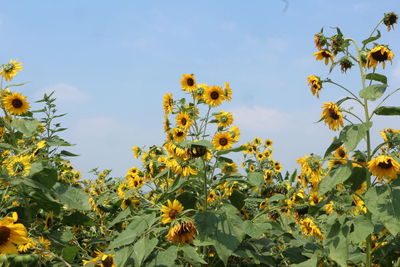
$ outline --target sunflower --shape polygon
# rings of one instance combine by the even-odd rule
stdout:
[[[9,63],[3,65],[0,71],[0,75],[4,77],[6,81],[11,81],[18,72],[22,70],[22,63],[18,62],[16,61],[18,60],[10,60]]]
[[[185,91],[192,92],[196,90],[197,89],[196,85],[196,81],[194,75],[195,74],[183,74],[183,78],[181,80],[182,89]]]
[[[379,180],[382,180],[382,177],[385,177],[389,179],[396,179],[398,174],[399,172],[400,174],[400,164],[393,159],[392,157],[384,155],[381,155],[368,162],[368,168],[370,172],[374,175],[378,177]]]
[[[264,211],[268,210],[268,204],[267,200],[260,202],[259,207],[259,209],[264,210],[266,210]]]
[[[221,150],[228,149],[232,147],[234,141],[230,133],[228,132],[218,132],[218,133],[214,135],[212,142],[216,150]]]
[[[237,166],[235,162],[229,163],[225,162],[223,169],[222,170],[221,169],[222,173],[226,174],[231,173],[236,173],[238,171]]]
[[[305,235],[309,236],[313,236],[318,237],[322,239],[324,239],[324,237],[317,225],[313,222],[311,218],[307,218],[303,219],[299,222],[300,228]]]
[[[37,242],[31,238],[27,238],[27,242],[24,244],[22,244],[18,245],[18,251],[21,252],[26,252],[31,249],[35,247],[36,245],[37,247]]]
[[[348,156],[348,155],[344,147],[343,146],[339,146],[341,147],[337,148],[333,154],[333,158],[334,157],[329,163],[329,167],[333,167],[337,165],[344,164],[346,163]]]
[[[169,131],[169,136],[171,139],[169,140],[172,140],[176,142],[181,142],[185,140],[187,134],[185,130],[180,128],[174,128]]]
[[[185,177],[198,174],[197,170],[193,169],[188,163],[187,161],[183,161],[180,163],[178,163],[178,161],[174,159],[168,161],[167,166],[172,169],[173,172],[179,175],[181,175]]]
[[[340,129],[340,128],[344,126],[342,113],[339,109],[339,108],[335,103],[331,102],[329,103],[324,103],[323,109],[324,107],[324,109],[321,115],[321,116],[324,120],[324,123],[328,125],[330,129],[335,131]]]
[[[333,65],[334,61],[334,56],[327,50],[319,50],[318,52],[314,53],[314,55],[316,58],[316,60],[325,60],[325,65],[328,65],[329,59],[330,59]]]
[[[229,131],[232,137],[235,142],[239,141],[240,134],[240,130],[237,126],[233,126],[231,127],[230,127]]]
[[[368,68],[373,67],[374,70],[377,67],[378,63],[382,63],[382,67],[385,68],[385,61],[388,60],[392,63],[392,58],[394,57],[394,53],[386,47],[382,45],[379,45],[375,47],[370,51],[369,52],[367,56],[368,62]]]
[[[199,84],[198,83],[197,88],[194,92],[194,98],[197,100],[201,100],[203,97],[205,91],[209,89],[209,86],[206,84]]]
[[[309,199],[309,203],[313,206],[317,205],[322,199],[323,198],[318,196],[318,192],[314,191],[313,190],[310,194]]]
[[[269,139],[266,139],[264,145],[266,147],[271,147],[273,143],[273,141]]]
[[[217,125],[219,126],[217,127],[226,127],[230,126],[233,122],[233,116],[231,112],[227,112],[221,111],[216,115],[215,116],[218,121]]]
[[[271,170],[264,170],[263,176],[266,183],[271,183],[273,180],[273,175],[275,173]]]
[[[140,148],[138,146],[134,146],[133,145],[132,150],[134,154],[134,156],[137,160],[139,158],[140,154]]]
[[[9,175],[12,176],[26,176],[28,175],[31,168],[30,160],[30,156],[15,156],[9,159],[6,167]]]
[[[271,156],[272,152],[271,150],[266,150],[262,153],[264,153],[264,157],[267,158],[269,158]]]
[[[332,214],[334,211],[334,207],[333,209],[334,205],[334,203],[335,202],[331,201],[325,205],[325,210],[327,214]]]
[[[232,98],[232,89],[230,87],[229,82],[225,82],[224,88],[225,96],[225,100],[229,102],[230,102],[230,101]]]
[[[253,140],[254,145],[258,146],[262,144],[262,142],[263,142],[261,138],[257,137],[256,136]]]
[[[172,203],[170,200],[167,201],[167,205],[169,206],[162,205],[161,212],[164,213],[160,216],[163,218],[161,222],[164,224],[166,224],[172,222],[177,216],[179,214],[183,211],[184,207],[183,206],[179,201],[175,199]]]
[[[177,128],[178,127],[184,129],[189,129],[192,123],[192,122],[188,113],[182,112],[180,112],[176,117]]]
[[[0,254],[18,254],[18,251],[14,244],[20,245],[28,243],[27,235],[27,231],[24,225],[20,223],[14,223],[18,220],[18,216],[16,212],[12,212],[12,217],[6,217],[0,221]]]
[[[164,95],[163,102],[163,106],[165,114],[169,114],[172,113],[173,109],[173,100],[172,95],[171,93],[167,93]]]
[[[274,169],[276,172],[280,172],[282,169],[282,167],[280,163],[279,162],[275,162],[274,165]]]
[[[196,232],[196,227],[193,221],[189,220],[176,224],[170,228],[166,237],[171,242],[183,244],[186,243],[192,243],[197,231]]]
[[[121,207],[122,209],[126,209],[127,207],[131,207],[136,210],[138,209],[141,203],[140,200],[136,199],[133,197],[128,197],[127,199],[123,199],[122,204],[121,202]]]
[[[133,177],[139,176],[140,171],[139,170],[137,167],[133,167],[129,169],[126,175],[126,177],[130,177],[135,178]]]
[[[312,87],[311,88],[312,95],[317,96],[318,99],[319,97],[319,92],[322,88],[322,83],[318,76],[311,75],[307,77],[308,85]]]
[[[26,100],[27,97],[21,95],[23,94],[19,93],[12,93],[4,96],[2,98],[3,103],[7,111],[14,115],[21,115],[25,113],[29,110],[30,106],[28,102]]]
[[[218,196],[215,191],[216,190],[211,190],[208,195],[207,198],[207,203],[211,203],[215,201],[218,197]]]
[[[224,92],[220,86],[217,86],[215,85],[205,90],[203,98],[204,98],[205,103],[209,105],[210,106],[217,106],[221,105],[223,100],[225,99],[225,95]]]
[[[264,159],[265,158],[265,154],[263,153],[258,153],[256,156],[256,158],[260,161]]]
[[[250,164],[249,169],[250,172],[255,172],[256,168],[253,164]]]
[[[352,196],[355,207],[353,211],[354,214],[357,215],[362,211],[365,215],[367,213],[367,209],[365,205],[365,203],[361,198],[354,194]]]
[[[386,26],[387,26],[387,30],[390,31],[393,26],[393,30],[394,28],[394,24],[396,24],[398,19],[398,15],[393,12],[389,12],[384,14],[384,18],[383,21]]]
[[[106,254],[102,252],[98,251],[96,251],[94,252],[98,255],[96,257],[89,260],[82,260],[84,265],[88,264],[89,263],[93,263],[96,265],[94,266],[105,267],[114,267],[118,266],[114,263],[114,259],[115,255],[113,254]]]

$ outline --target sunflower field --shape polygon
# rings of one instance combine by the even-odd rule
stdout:
[[[332,71],[337,67],[344,73],[352,67],[359,73],[361,90],[352,90],[328,77],[308,76],[307,81],[313,96],[318,97],[326,87],[343,91],[348,96],[322,105],[320,121],[338,135],[327,142],[325,155],[308,154],[296,160],[300,169],[283,173],[281,164],[273,158],[273,140],[256,137],[248,142],[240,140],[240,129],[234,125],[233,114],[220,109],[224,102],[233,101],[230,84],[210,85],[198,81],[194,74],[184,74],[180,81],[181,93],[166,93],[163,100],[165,141],[162,146],[132,147],[133,156],[143,163],[128,169],[125,177],[110,177],[110,170],[93,170],[94,177],[84,177],[73,167],[68,159],[77,156],[67,150],[72,145],[58,135],[66,129],[54,120],[65,116],[57,112],[54,94],[47,94],[39,101],[43,108],[32,111],[29,101],[19,90],[24,84],[13,84],[13,79],[24,67],[16,59],[1,65],[1,78],[0,161],[0,266],[100,266],[104,267],[127,266],[295,266],[299,267],[328,266],[400,266],[400,129],[387,128],[375,133],[370,130],[375,120],[382,116],[400,116],[400,106],[385,106],[385,101],[400,90],[390,87],[384,71],[395,55],[388,45],[380,43],[381,25],[390,32],[399,18],[394,12],[386,13],[366,39],[359,41],[345,36],[339,28],[315,34],[315,59],[323,62]],[[382,136],[380,144],[372,144],[371,137],[374,133]]]

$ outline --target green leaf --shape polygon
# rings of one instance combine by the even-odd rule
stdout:
[[[194,217],[199,235],[198,235],[197,239],[201,241],[205,241],[209,237],[213,237],[215,236],[215,232],[217,228],[218,222],[218,217],[214,213],[206,211],[199,211]]]
[[[118,234],[116,238],[110,243],[109,248],[110,249],[118,248],[119,247],[130,244],[134,243],[136,238],[140,235],[146,230],[154,224],[157,219],[155,214],[146,214],[148,215],[137,216],[133,217],[132,221],[130,223],[126,228],[125,230]]]
[[[29,119],[14,119],[11,124],[11,126],[17,130],[22,133],[27,137],[31,137],[36,131],[38,127],[39,123],[37,120],[33,119],[27,120]]]
[[[115,254],[115,262],[116,266],[135,266],[133,257],[131,257],[132,254],[134,249],[133,246],[126,246],[121,249],[117,250]]]
[[[250,184],[254,186],[261,187],[264,183],[264,178],[262,173],[258,172],[249,172],[247,176],[247,178]]]
[[[156,238],[149,239],[148,237],[143,237],[136,242],[133,247],[133,253],[135,260],[135,265],[140,266],[142,266],[142,263],[147,257],[154,249],[158,242],[158,239]]]
[[[244,150],[247,148],[244,146],[241,146],[237,147],[229,149],[224,150],[220,150],[215,153],[218,155],[222,155],[227,154],[231,152],[239,152]]]
[[[197,201],[196,194],[189,192],[182,192],[177,198],[178,201],[183,205],[185,209],[195,209],[196,203]]]
[[[357,244],[361,242],[365,241],[366,237],[373,232],[374,228],[374,226],[371,221],[367,216],[363,215],[359,216],[357,216],[354,221],[354,231],[350,234],[350,238],[353,242]]]
[[[36,181],[50,189],[51,188],[54,186],[57,181],[58,174],[56,169],[44,168],[44,169],[38,172],[36,172],[32,177],[31,175],[31,179]],[[32,174],[32,170],[31,168],[31,172]]]
[[[244,194],[241,192],[237,190],[233,190],[232,194],[229,197],[229,199],[232,205],[236,207],[239,210],[243,207],[245,203],[244,200],[246,198]]]
[[[336,136],[333,141],[326,151],[324,155],[324,158],[326,158],[330,156],[331,152],[332,152],[339,148],[343,143],[343,142],[340,138],[336,138]]]
[[[319,186],[318,195],[323,195],[328,192],[336,186],[337,184],[342,183],[347,180],[350,176],[352,172],[352,166],[349,162],[348,164],[344,164],[339,166],[334,170],[331,171],[330,175],[322,180]]]
[[[189,245],[186,244],[179,248],[182,250],[184,254],[184,258],[186,259],[193,264],[199,263],[202,264],[207,264],[200,256],[195,249],[195,248]]]
[[[64,246],[62,253],[62,257],[68,262],[69,262],[73,261],[80,249],[76,246],[66,246],[65,248]]]
[[[342,140],[345,147],[349,152],[354,150],[362,139],[366,136],[367,131],[372,127],[372,122],[367,122],[369,123],[356,124],[350,125],[343,129],[340,135],[339,139]]]
[[[117,215],[118,216],[114,218],[107,226],[110,227],[116,224],[125,220],[131,213],[130,209],[126,209],[124,210]]]
[[[294,264],[290,266],[297,267],[312,267],[317,266],[318,259],[317,256],[313,256],[313,257],[309,259],[306,261],[302,262],[298,264]]]
[[[324,240],[325,245],[329,250],[329,257],[336,262],[341,266],[347,267],[347,260],[349,256],[349,242],[347,237],[349,230],[349,226],[343,223],[342,218],[336,220],[331,227],[325,241]]]
[[[365,79],[371,80],[378,81],[384,84],[387,84],[387,77],[384,75],[376,73],[369,73],[365,75]]]
[[[72,232],[68,226],[66,229],[65,227],[62,231],[52,232],[51,235],[55,238],[61,241],[66,243],[72,240],[74,236]]]
[[[91,207],[89,201],[89,195],[81,189],[65,185],[66,184],[57,183],[54,187],[54,191],[56,192],[58,197],[61,201],[64,204],[70,208],[80,210],[91,210]]]
[[[399,115],[400,115],[400,107],[386,106],[382,106],[374,110],[374,113],[378,115],[388,116]]]
[[[392,235],[396,236],[400,231],[400,186],[391,187],[390,185],[384,185],[372,187],[366,192],[364,201],[367,208],[378,219],[389,231]]]
[[[97,224],[91,219],[91,218],[84,214],[80,212],[77,211],[67,216],[64,216],[62,221],[63,223],[64,224],[72,226],[76,225],[93,226]]]
[[[374,101],[379,98],[383,95],[387,87],[387,85],[385,84],[374,84],[372,85],[367,87],[361,90],[360,89],[359,96],[362,98],[369,100]]]
[[[177,247],[175,246],[170,246],[170,247],[163,251],[158,252],[158,253],[155,259],[151,262],[150,266],[165,267],[173,266],[175,261],[177,257]]]
[[[372,36],[362,41],[363,45],[364,45],[364,47],[369,43],[374,41],[380,38],[381,36],[381,34],[379,30],[377,30],[377,34],[376,36]]]
[[[65,156],[73,157],[78,156],[80,155],[76,154],[75,154],[65,150],[63,150],[58,154]]]

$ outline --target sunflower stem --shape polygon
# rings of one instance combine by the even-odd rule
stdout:
[[[369,234],[366,239],[366,267],[372,267],[372,245],[371,234]],[[358,56],[358,64],[360,72],[362,85],[363,91],[366,87],[364,70],[361,64],[361,51],[358,46],[354,39],[350,39],[353,43],[356,49]],[[370,131],[369,128],[366,132],[367,154],[367,162],[371,161],[371,148]],[[368,100],[364,97],[364,104],[363,104],[365,116],[365,123],[369,123],[371,118],[369,114],[368,107]],[[371,187],[371,174],[367,168],[366,176],[367,190]],[[366,215],[368,219],[371,219],[371,212],[368,210]],[[371,34],[371,36],[376,29],[382,21],[381,21],[374,30]],[[363,49],[366,46],[364,45]]]

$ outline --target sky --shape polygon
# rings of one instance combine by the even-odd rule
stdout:
[[[133,158],[132,145],[143,146],[160,145],[164,142],[162,100],[166,91],[177,97],[185,97],[179,83],[183,73],[194,73],[198,83],[222,85],[228,80],[233,90],[233,100],[220,106],[220,110],[233,112],[234,124],[240,127],[242,133],[240,143],[250,141],[254,137],[269,138],[274,141],[273,158],[281,162],[284,170],[292,171],[297,168],[296,159],[310,153],[323,154],[335,133],[322,123],[314,123],[319,120],[323,103],[336,101],[346,95],[336,87],[325,85],[319,99],[312,96],[306,82],[307,76],[313,74],[326,78],[330,69],[312,56],[316,52],[312,37],[323,27],[326,34],[334,34],[334,27],[339,27],[346,36],[360,42],[367,37],[386,11],[400,13],[399,0],[371,1],[283,0],[235,1],[130,1],[126,0],[112,1],[32,1],[8,1],[0,10],[0,62],[6,63],[11,58],[23,62],[24,70],[15,79],[15,83],[30,82],[18,89],[32,103],[41,98],[45,92],[56,91],[58,111],[68,115],[58,122],[69,129],[61,136],[75,145],[68,150],[81,156],[71,159],[74,166],[84,174],[84,178],[90,178],[88,171],[93,168],[112,169],[112,176],[123,176],[130,167],[141,165]],[[394,31],[388,32],[383,25],[380,29],[383,35],[379,42],[384,44],[388,43],[395,54],[393,64],[376,70],[388,76],[391,90],[400,87],[400,26],[396,25]],[[357,92],[361,89],[359,75],[355,68],[343,74],[337,69],[329,76]],[[378,130],[389,127],[400,128],[400,118],[388,117],[374,121],[372,140],[376,146],[380,141]],[[399,104],[400,96],[396,94],[387,104]]]

